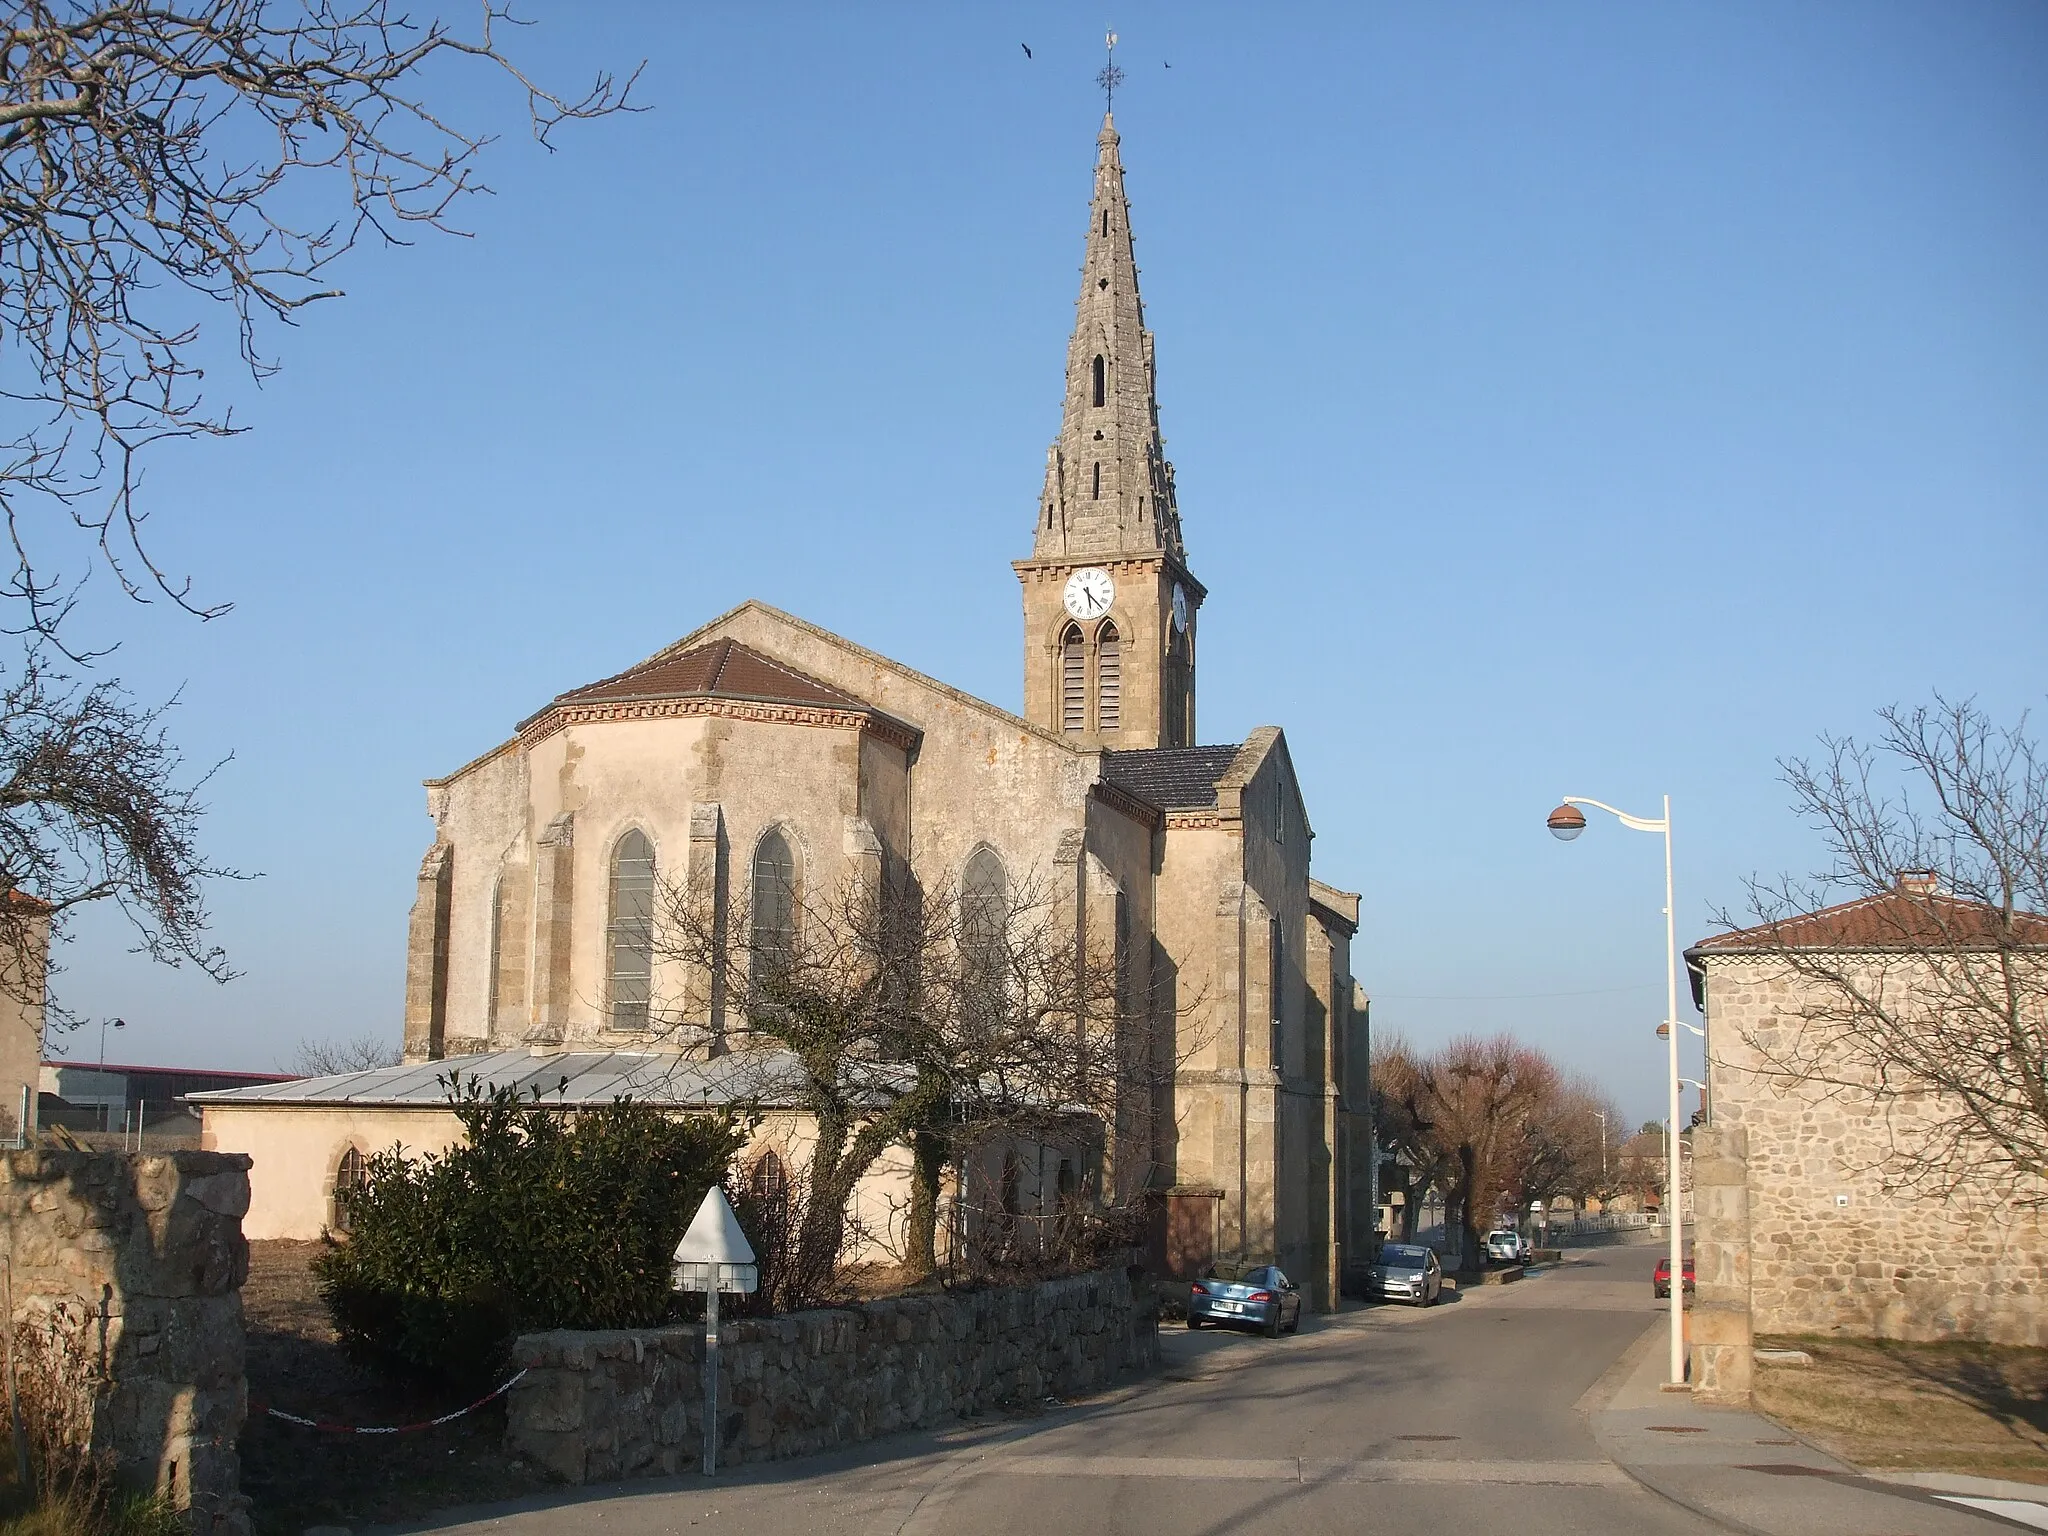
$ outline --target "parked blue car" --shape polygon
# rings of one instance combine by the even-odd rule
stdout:
[[[1274,1265],[1245,1266],[1217,1264],[1191,1286],[1187,1307],[1187,1327],[1192,1330],[1208,1325],[1251,1325],[1259,1327],[1269,1338],[1299,1330],[1302,1301],[1296,1286]]]

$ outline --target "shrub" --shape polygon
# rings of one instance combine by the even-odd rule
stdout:
[[[720,1180],[745,1137],[737,1117],[724,1113],[683,1116],[625,1099],[568,1116],[502,1087],[489,1092],[450,1074],[450,1100],[467,1140],[444,1154],[408,1157],[397,1147],[370,1158],[366,1183],[349,1197],[350,1232],[315,1261],[320,1289],[345,1348],[355,1357],[393,1374],[471,1387],[503,1370],[516,1333],[554,1328],[619,1328],[657,1323],[669,1307],[670,1255],[710,1185]]]

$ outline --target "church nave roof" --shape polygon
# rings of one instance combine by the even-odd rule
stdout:
[[[1208,809],[1218,805],[1216,784],[1225,776],[1243,749],[1243,743],[1103,752],[1102,774],[1106,780],[1165,811]]]

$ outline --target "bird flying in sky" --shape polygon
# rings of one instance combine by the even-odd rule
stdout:
[[[1027,44],[1019,43],[1027,59],[1031,59],[1033,56],[1032,51]]]

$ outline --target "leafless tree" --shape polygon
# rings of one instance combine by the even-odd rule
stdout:
[[[437,20],[420,24],[388,0],[134,0],[102,5],[23,0],[10,7],[0,45],[0,331],[0,395],[14,404],[0,462],[0,504],[15,566],[0,595],[16,600],[17,630],[56,640],[85,573],[61,567],[66,528],[91,542],[126,593],[144,601],[160,595],[203,617],[225,611],[157,562],[145,542],[138,455],[167,439],[229,435],[241,429],[202,396],[201,316],[216,304],[233,313],[240,358],[259,378],[274,370],[258,339],[262,321],[288,321],[309,304],[337,296],[328,268],[366,235],[402,244],[421,228],[449,230],[455,205],[474,191],[483,136],[456,125],[427,98],[428,78],[444,63],[469,62],[504,74],[526,98],[533,132],[543,144],[562,122],[620,111],[628,88],[605,75],[577,99],[556,96],[525,75],[499,47],[510,14],[495,0],[483,0],[476,32],[462,36]]]
[[[11,962],[0,966],[0,985],[40,997],[46,932],[61,937],[67,913],[90,902],[111,901],[131,920],[140,951],[171,965],[190,964],[223,981],[232,974],[221,949],[208,943],[204,882],[235,873],[208,865],[198,850],[199,793],[209,774],[188,775],[162,724],[166,708],[140,708],[111,681],[81,688],[33,656],[0,694],[0,879],[6,891],[28,893],[34,900],[0,902],[0,950]]]
[[[1583,1074],[1562,1075],[1553,1092],[1530,1112],[1523,1122],[1521,1144],[1508,1181],[1520,1209],[1527,1209],[1531,1202],[1565,1197],[1581,1208],[1589,1197],[1604,1198],[1610,1189],[1614,1164],[1606,1143],[1607,1127],[1620,1128],[1621,1113],[1611,1096]]]
[[[301,1042],[292,1058],[292,1071],[306,1077],[323,1077],[370,1070],[397,1065],[404,1059],[400,1043],[378,1036],[365,1034],[346,1039],[334,1038],[309,1039]]]
[[[1823,736],[1821,756],[1781,763],[1797,809],[1821,832],[1831,863],[1815,876],[1749,882],[1748,910],[1730,941],[1796,978],[1801,1002],[1789,1027],[1745,1030],[1769,1074],[1882,1108],[1891,1141],[1880,1170],[1891,1187],[1958,1194],[1967,1186],[2036,1205],[2048,1200],[2048,766],[2022,718],[2002,727],[1972,702],[1937,698],[1932,707],[1883,709],[1875,742]]]
[[[829,1271],[842,1253],[848,1207],[862,1176],[894,1145],[909,1148],[913,1170],[905,1269],[931,1272],[944,1169],[959,1166],[978,1148],[1018,1139],[1097,1143],[1109,1169],[1098,1193],[1109,1206],[1136,1204],[1150,1187],[1151,1159],[1174,1065],[1148,998],[1132,986],[1126,958],[1080,940],[1048,883],[1029,879],[973,897],[924,892],[905,875],[819,892],[782,892],[772,912],[718,904],[707,891],[670,883],[656,896],[655,953],[682,977],[680,996],[654,1004],[652,1026],[690,1049],[751,1056],[761,1076],[755,1098],[800,1109],[814,1122],[815,1140],[806,1150],[799,1270],[813,1278]],[[717,1016],[729,1021],[723,1035],[712,1033]]]

